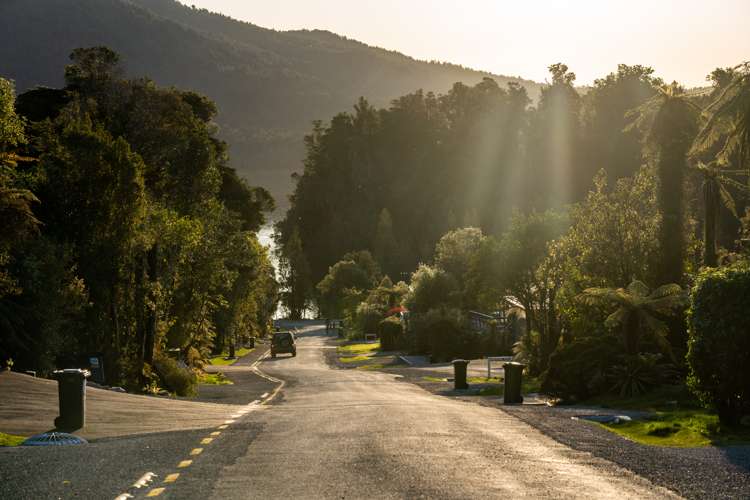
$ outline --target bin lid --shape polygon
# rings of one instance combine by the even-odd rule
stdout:
[[[22,446],[58,446],[71,445],[88,444],[87,440],[72,434],[61,432],[49,432],[32,436],[26,439],[22,444]]]

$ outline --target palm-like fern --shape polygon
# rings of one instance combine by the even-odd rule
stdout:
[[[658,203],[662,219],[659,231],[660,261],[658,266],[659,274],[658,281],[679,283],[683,281],[685,253],[684,208],[684,179],[688,164],[687,159],[696,132],[698,117],[701,110],[678,83],[658,87],[656,95],[628,114],[633,120],[628,128],[639,128],[646,140],[647,151],[655,166],[658,179]]]
[[[748,175],[746,170],[731,170],[720,167],[717,162],[706,164],[699,162],[695,168],[703,175],[702,189],[703,193],[705,214],[704,229],[704,266],[713,267],[717,266],[716,243],[716,222],[720,204],[724,205],[732,214],[735,218],[739,218],[737,213],[735,200],[728,188],[730,186],[744,194],[750,193],[750,187],[736,180],[733,176]]]
[[[704,265],[712,267],[717,265],[716,257],[715,234],[719,203],[723,205],[737,218],[736,205],[728,186],[743,194],[750,193],[750,185],[746,184],[750,176],[750,63],[745,63],[732,69],[733,78],[723,89],[716,100],[703,111],[705,122],[696,137],[690,151],[690,159],[697,164],[697,168],[703,176],[703,193],[705,209],[704,240]],[[710,155],[713,159],[707,163],[701,162],[698,158]],[[745,183],[741,182],[737,177],[745,177]]]
[[[668,316],[686,304],[686,297],[684,291],[679,285],[671,284],[664,285],[651,292],[642,281],[635,280],[626,288],[588,288],[577,297],[583,302],[590,305],[602,305],[616,308],[606,319],[605,324],[608,328],[620,329],[623,341],[627,354],[635,355],[640,352],[641,337],[645,334],[650,334],[653,339],[663,352],[672,355],[670,345],[667,339],[668,326],[661,318]]]
[[[750,167],[750,62],[746,62],[732,69],[733,78],[724,88],[715,101],[706,108],[703,113],[706,120],[696,137],[691,150],[691,157],[697,157],[703,154],[718,151],[715,155],[715,161],[718,167],[724,167],[732,165],[747,172]]]

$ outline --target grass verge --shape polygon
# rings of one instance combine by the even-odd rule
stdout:
[[[524,394],[539,393],[541,383],[539,379],[532,377],[524,376],[522,383],[521,393]],[[504,395],[504,383],[491,383],[493,384],[480,389],[479,394],[481,396],[500,396]],[[485,378],[481,378],[484,380],[489,380]],[[498,379],[489,379],[493,381]]]
[[[7,434],[0,432],[0,447],[6,447],[19,446],[26,438],[26,437],[14,435]]]
[[[240,348],[235,351],[236,359],[224,359],[228,357],[228,353],[223,353],[209,359],[209,364],[213,365],[224,366],[231,365],[235,363],[238,359],[248,354],[254,350],[253,348]]]
[[[385,367],[385,365],[381,364],[369,364],[365,365],[357,366],[356,368],[360,370],[379,370]]]
[[[641,396],[629,398],[615,397],[604,397],[593,399],[586,402],[604,407],[628,410],[636,410],[650,413],[649,417],[620,424],[597,424],[604,428],[628,439],[646,445],[670,447],[700,447],[713,445],[722,446],[750,443],[750,428],[730,429],[722,428],[715,412],[701,407],[685,386],[663,386]]]
[[[216,373],[203,373],[198,375],[198,379],[197,383],[205,385],[233,385],[233,382],[226,377],[223,373],[220,372]]]
[[[337,350],[339,354],[360,354],[371,353],[380,349],[380,345],[379,341],[374,343],[358,343],[350,344],[339,346]]]
[[[369,360],[371,356],[363,355],[356,355],[358,356],[339,357],[339,360],[344,363],[351,363]]]

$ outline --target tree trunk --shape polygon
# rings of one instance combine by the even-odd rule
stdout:
[[[147,256],[148,274],[149,282],[151,286],[150,299],[150,307],[147,308],[145,329],[144,350],[144,363],[153,364],[153,359],[157,326],[156,299],[154,290],[158,279],[158,244],[155,243],[149,251]]]
[[[716,246],[716,225],[718,202],[717,198],[718,194],[716,188],[709,179],[704,184],[703,192],[704,198],[705,219],[704,224],[704,265],[707,267],[716,267],[717,263]]]
[[[232,331],[229,336],[229,358],[233,360],[236,356],[235,346],[236,342],[234,331]]]
[[[145,255],[141,254],[135,260],[135,266],[134,270],[135,280],[135,317],[136,323],[137,345],[136,359],[139,383],[143,387],[147,386],[147,381],[144,375],[144,363],[145,341],[146,336],[145,307]]]
[[[624,341],[626,353],[630,355],[635,355],[639,353],[640,326],[640,322],[636,313],[634,311],[623,325],[625,338]]]

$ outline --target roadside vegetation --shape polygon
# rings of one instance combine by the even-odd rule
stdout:
[[[14,370],[34,370],[41,376],[62,365],[83,366],[90,353],[102,353],[106,384],[152,393],[160,387],[181,395],[192,393],[196,378],[191,371],[233,344],[268,333],[276,306],[278,287],[267,250],[256,236],[274,202],[264,189],[250,186],[228,165],[228,146],[216,137],[216,105],[205,97],[189,90],[160,87],[147,78],[125,79],[119,55],[105,47],[74,49],[64,70],[64,88],[34,88],[16,97],[12,82],[0,78],[0,326],[0,361],[14,359]]]
[[[240,347],[235,350],[235,357],[230,359],[228,351],[211,357],[207,360],[209,365],[218,365],[223,366],[232,365],[238,361],[241,358],[253,351],[255,349],[251,348]]]
[[[4,447],[19,446],[27,437],[12,435],[0,432],[0,447]]]
[[[625,410],[635,410],[648,413],[645,418],[617,424],[600,424],[605,428],[634,441],[649,445],[681,447],[694,447],[712,445],[750,444],[750,428],[722,425],[716,411],[706,407],[683,385],[664,385],[637,397],[625,397],[617,395],[606,395],[593,398],[587,402],[606,408]]]
[[[226,377],[223,373],[219,372],[220,373],[201,373],[198,377],[198,384],[209,385],[233,385],[233,382]]]
[[[296,316],[307,309],[329,318],[343,319],[349,340],[377,334],[383,351],[395,350],[428,356],[432,361],[510,355],[526,365],[526,379],[565,404],[615,397],[642,409],[645,397],[672,386],[690,394],[695,408],[660,409],[655,420],[629,424],[620,428],[677,443],[697,443],[699,435],[715,443],[750,424],[750,324],[746,313],[750,282],[750,65],[716,69],[707,78],[711,86],[694,92],[658,78],[650,67],[621,65],[582,94],[574,87],[575,75],[565,64],[553,64],[539,100],[532,104],[519,86],[501,87],[488,78],[473,87],[457,84],[444,95],[416,92],[394,100],[388,108],[376,109],[362,98],[352,111],[315,124],[307,139],[307,157],[286,217],[276,224],[285,305]],[[321,185],[331,203],[318,203]]]

